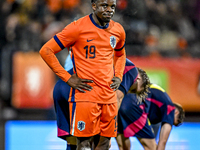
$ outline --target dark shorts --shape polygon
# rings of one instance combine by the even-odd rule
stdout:
[[[65,140],[66,138],[66,136],[70,136],[70,126],[69,109],[69,105],[68,101],[70,89],[70,86],[62,80],[60,80],[62,79],[58,80],[54,88],[53,95],[55,111],[56,111],[57,125],[57,136]]]

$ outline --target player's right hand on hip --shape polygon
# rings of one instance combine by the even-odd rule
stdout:
[[[67,82],[68,85],[75,89],[79,90],[81,92],[85,93],[85,90],[91,91],[93,89],[92,86],[91,86],[86,83],[93,83],[93,80],[83,79],[80,78],[76,75],[78,74],[74,74],[72,75],[71,76],[71,77]]]

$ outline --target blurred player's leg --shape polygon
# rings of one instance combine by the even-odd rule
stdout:
[[[111,138],[110,137],[106,137],[100,136],[99,142],[96,148],[94,149],[97,150],[108,150],[110,146],[110,140]]]
[[[76,147],[76,145],[72,145],[67,143],[67,147],[66,150],[76,150],[77,145]]]
[[[91,144],[93,140],[93,137],[77,137],[77,150],[92,150],[92,145]]]
[[[139,141],[142,145],[144,149],[145,150],[156,150],[156,142],[154,138],[153,139],[143,138],[138,138]]]
[[[118,134],[116,138],[117,143],[119,148],[119,150],[130,150],[131,147],[130,140],[129,138],[125,138],[123,134]]]
[[[67,136],[66,138],[67,144],[67,149],[65,150],[76,150],[76,149],[77,145],[76,147],[77,141],[76,137],[71,136]]]

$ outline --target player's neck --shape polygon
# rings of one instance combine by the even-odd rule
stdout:
[[[97,24],[103,27],[107,25],[107,23],[103,22],[100,18],[93,13],[92,12],[92,17],[96,24]]]

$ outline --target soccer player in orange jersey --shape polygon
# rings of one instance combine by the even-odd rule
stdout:
[[[91,146],[90,143],[92,137],[98,134],[101,136],[98,144],[95,150],[103,150],[109,148],[109,142],[111,137],[116,137],[117,133],[116,117],[118,111],[116,91],[121,83],[125,64],[126,57],[124,48],[125,42],[125,32],[122,26],[118,23],[111,20],[115,12],[116,0],[91,0],[93,13],[73,22],[65,27],[61,32],[57,34],[51,39],[41,48],[40,53],[43,59],[56,74],[71,87],[69,99],[70,115],[70,128],[71,126],[70,134],[77,137],[77,149],[81,150],[85,149],[89,150]],[[73,64],[74,74],[70,75],[60,64],[55,54],[66,47],[72,50],[71,56]]]

